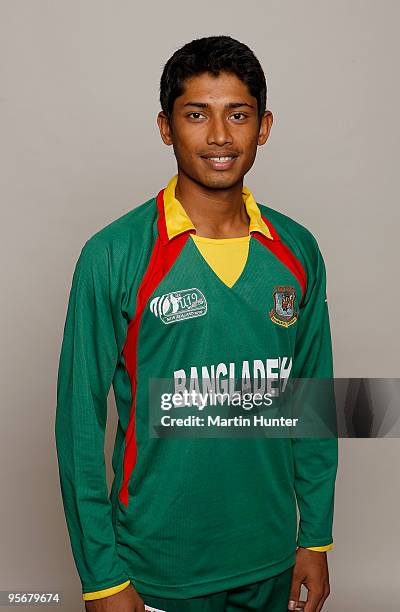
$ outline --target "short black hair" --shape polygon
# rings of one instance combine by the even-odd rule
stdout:
[[[257,99],[259,122],[266,108],[267,94],[267,86],[265,76],[260,63],[251,49],[243,43],[228,36],[220,35],[195,39],[185,45],[174,52],[165,65],[160,80],[160,98],[161,108],[171,123],[173,107],[176,98],[183,94],[185,79],[205,73],[209,73],[218,77],[221,71],[235,74],[239,79],[247,85],[251,95]]]

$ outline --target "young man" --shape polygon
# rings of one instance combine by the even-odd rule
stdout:
[[[332,524],[338,440],[282,437],[156,437],[149,435],[149,380],[170,379],[191,386],[196,375],[220,384],[230,371],[245,373],[251,378],[261,369],[271,377],[332,378],[332,359],[324,263],[315,238],[307,229],[276,210],[258,203],[242,180],[254,163],[257,147],[266,143],[274,119],[266,106],[266,82],[260,63],[247,46],[225,35],[194,40],[175,52],[163,69],[158,124],[163,142],[173,146],[179,172],[158,194],[93,235],[82,248],[73,277],[59,365],[56,436],[62,494],[74,558],[81,579],[86,609],[92,612],[133,612],[149,610],[196,612],[245,610],[276,612],[292,609],[319,612],[330,591],[326,551],[332,548]],[[108,497],[103,449],[108,394],[113,383],[119,418],[112,461],[115,477]],[[308,588],[307,603],[300,601],[301,583]],[[301,517],[297,534],[296,499]]]

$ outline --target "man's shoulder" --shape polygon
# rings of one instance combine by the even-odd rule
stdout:
[[[271,207],[264,204],[258,204],[261,213],[276,231],[281,241],[288,246],[303,263],[311,264],[315,263],[320,253],[318,242],[315,236],[310,229],[293,218]]]
[[[153,232],[154,224],[157,219],[157,212],[156,197],[152,197],[130,210],[101,228],[88,237],[81,250],[80,258],[93,259],[110,254],[115,258],[125,254],[133,255],[145,247],[150,243]]]

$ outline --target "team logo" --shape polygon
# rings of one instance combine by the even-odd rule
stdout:
[[[207,311],[207,302],[203,293],[198,288],[192,288],[173,292],[153,298],[150,303],[150,309],[153,314],[167,324],[176,322],[205,315]]]
[[[269,315],[272,321],[277,324],[286,327],[292,325],[297,319],[298,312],[295,308],[295,301],[296,295],[294,287],[290,286],[276,286],[273,293],[274,307],[270,310]]]

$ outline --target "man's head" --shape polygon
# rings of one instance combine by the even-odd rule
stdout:
[[[194,40],[177,50],[165,65],[160,82],[160,99],[162,110],[157,118],[163,142],[173,145],[179,170],[203,185],[212,188],[227,188],[240,181],[253,164],[258,146],[266,143],[272,123],[272,113],[266,110],[266,81],[261,65],[251,50],[244,44],[227,36],[214,36]],[[219,161],[211,158],[228,157],[232,159]]]

